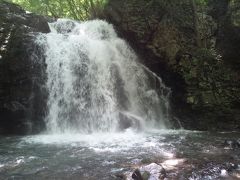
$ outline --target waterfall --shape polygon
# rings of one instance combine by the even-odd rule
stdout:
[[[81,133],[104,132],[113,132],[131,127],[136,129],[153,128],[166,128],[168,121],[168,113],[169,105],[168,101],[169,89],[165,87],[160,78],[140,64],[136,55],[126,42],[117,36],[111,24],[101,20],[86,21],[82,23],[70,20],[61,19],[57,21],[49,24],[51,32],[47,34],[42,34],[38,35],[36,42],[44,49],[47,75],[48,102],[47,105],[48,113],[46,119],[46,124],[48,132],[53,133]]]

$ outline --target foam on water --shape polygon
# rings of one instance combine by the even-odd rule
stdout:
[[[127,153],[136,149],[141,149],[145,152],[152,152],[150,153],[156,152],[160,154],[165,157],[169,157],[170,158],[174,156],[173,152],[170,151],[165,148],[163,148],[166,144],[166,142],[162,142],[166,139],[165,136],[168,135],[177,135],[181,134],[182,135],[190,133],[195,133],[191,131],[186,131],[180,130],[182,131],[168,130],[153,130],[145,132],[137,132],[131,129],[125,130],[127,131],[116,133],[104,133],[82,134],[67,134],[41,135],[25,137],[22,139],[24,144],[34,144],[57,145],[64,146],[66,145],[72,147],[84,147],[91,150],[95,151],[97,153],[108,152],[115,153],[119,152],[123,153]],[[178,139],[181,140],[181,138]]]

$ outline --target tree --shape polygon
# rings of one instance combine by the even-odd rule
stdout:
[[[25,8],[25,10],[39,14],[44,15],[46,15],[58,18],[64,18],[64,17],[78,20],[82,20],[91,19],[97,17],[98,14],[101,13],[107,0],[13,0],[11,1],[20,5]]]

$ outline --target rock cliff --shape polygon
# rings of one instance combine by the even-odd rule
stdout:
[[[45,33],[50,31],[47,23],[47,19],[41,16],[25,12],[21,7],[0,0],[0,134],[13,134],[38,133],[44,126],[43,120],[46,104],[45,100],[46,92],[43,86],[44,78],[44,63],[34,61],[34,56],[41,56],[41,49],[33,44],[34,34],[41,32]]]

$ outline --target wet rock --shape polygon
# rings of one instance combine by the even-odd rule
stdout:
[[[240,175],[240,165],[235,163],[227,163],[227,173],[225,173],[229,176],[227,177],[232,177],[232,179],[239,179]]]
[[[58,33],[65,34],[70,33],[75,26],[75,22],[71,20],[67,20],[63,19],[64,20],[58,20],[59,23],[58,23],[54,25],[53,25],[57,31]]]
[[[160,165],[155,163],[152,163],[146,166],[141,167],[140,170],[142,173],[147,172],[151,173],[150,174],[149,180],[150,179],[164,179],[166,176],[166,172],[164,168]]]
[[[134,116],[128,113],[120,112],[119,113],[119,119],[120,119],[118,128],[120,129],[118,130],[124,130],[130,128],[137,129],[135,130],[140,130],[141,128],[141,124],[140,122],[141,120]]]
[[[229,173],[233,172],[237,170],[239,170],[239,168],[240,168],[238,164],[230,163],[228,163],[227,166],[227,170]]]
[[[46,33],[50,31],[48,24],[48,18],[41,16],[26,13],[20,6],[0,0],[0,128],[0,134],[22,134],[39,132],[45,126],[43,121],[46,105],[46,91],[43,85],[45,81],[44,70],[45,69],[44,58],[40,56],[42,49],[34,44],[35,36],[38,33]],[[43,60],[34,61],[36,56]]]
[[[232,149],[239,149],[240,147],[240,140],[225,140],[224,145],[226,147]]]
[[[151,163],[151,164],[144,166],[140,167],[140,168],[135,170],[132,175],[132,179],[137,180],[155,180],[164,179],[166,176],[166,172],[164,168],[162,166],[155,163]]]
[[[133,173],[132,175],[132,179],[137,180],[143,180],[141,173],[139,170],[140,169],[136,169]]]

